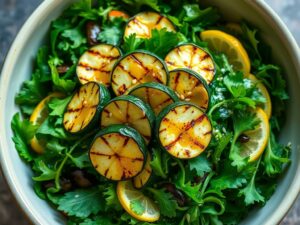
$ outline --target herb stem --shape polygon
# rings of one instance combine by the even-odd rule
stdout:
[[[78,146],[80,144],[85,140],[94,134],[95,134],[96,131],[93,131],[87,134],[77,141],[75,143],[66,154],[63,160],[59,166],[56,172],[55,179],[55,185],[57,192],[60,188],[60,184],[59,179],[64,166],[70,157],[72,153]]]

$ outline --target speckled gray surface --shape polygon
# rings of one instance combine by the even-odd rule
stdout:
[[[0,35],[0,68],[2,64],[7,51],[14,37],[26,19],[42,0],[0,0],[0,28],[1,26]],[[290,29],[296,38],[298,43],[300,44],[300,0],[265,0],[280,16]],[[0,173],[0,225],[25,225],[29,224],[18,208],[15,204],[11,195]],[[282,221],[281,225],[296,225],[300,224],[300,197],[285,219]]]

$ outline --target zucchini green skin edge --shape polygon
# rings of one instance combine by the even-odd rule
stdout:
[[[214,66],[214,70],[213,75],[214,73],[213,80],[212,78],[210,85],[213,82],[216,74],[216,64],[213,57],[212,56],[209,51],[208,51],[202,47],[199,46],[194,43],[187,42],[189,43],[183,43],[176,46],[167,53],[166,56],[166,58],[169,54],[171,52],[176,48],[188,45],[191,45],[196,47],[207,53],[212,60],[212,62]],[[199,77],[204,78],[197,73],[197,72],[194,71],[192,72],[196,73]],[[187,68],[183,68],[181,69],[185,69]],[[210,84],[207,84],[207,81],[206,84],[208,85]]]
[[[153,111],[149,105],[145,103],[141,100],[138,98],[134,96],[128,95],[124,95],[116,97],[107,103],[102,109],[106,107],[108,105],[115,101],[127,101],[135,105],[144,111],[149,122],[151,129],[153,130],[155,122],[155,115]],[[100,119],[102,115],[102,111],[100,117]],[[100,127],[101,125],[101,120],[100,122]]]
[[[131,91],[127,94],[130,95],[131,95],[131,93],[140,88],[151,88],[159,90],[165,93],[175,102],[179,101],[179,99],[175,92],[170,88],[169,87],[159,83],[154,82],[150,82],[148,83],[144,83],[137,86],[130,90]]]
[[[66,113],[68,106],[72,101],[73,98],[82,87],[86,85],[93,84],[97,85],[99,88],[99,103],[96,109],[96,112],[93,118],[87,126],[83,129],[75,133],[71,132],[70,132],[63,126],[65,131],[72,134],[80,134],[91,130],[97,126],[100,116],[100,114],[104,106],[110,101],[111,97],[109,90],[103,85],[96,82],[89,82],[84,85],[83,85],[73,93],[71,100],[70,100],[65,109],[64,114]]]
[[[165,116],[173,109],[180,106],[185,106],[189,105],[195,107],[201,111],[206,115],[200,107],[192,103],[188,102],[184,102],[180,101],[182,102],[176,102],[168,106],[161,111],[161,112],[157,117],[156,123],[155,126],[155,136],[157,141],[158,147],[159,147],[163,150],[165,150],[167,151],[160,141],[159,132],[160,125]],[[196,158],[198,155],[194,157],[192,157],[186,160],[188,160],[194,158]],[[211,122],[209,118],[207,116],[207,118],[211,124]],[[170,154],[173,158],[177,158],[171,154]],[[210,140],[210,141],[207,146],[209,146],[211,139]],[[183,160],[185,159],[181,158],[179,158]],[[211,126],[211,128],[213,128],[212,125]]]
[[[119,125],[112,125],[99,131],[95,136],[89,148],[89,159],[92,165],[93,165],[91,158],[91,156],[90,151],[93,145],[97,138],[107,134],[114,133],[118,133],[122,135],[133,139],[137,144],[144,157],[143,168],[144,168],[147,158],[147,146],[144,139],[139,133],[139,132],[135,130],[135,129],[125,125],[121,125],[117,124]],[[97,174],[98,172],[94,166],[92,167],[96,170]],[[125,180],[129,180],[127,179],[122,179]],[[128,178],[130,179],[134,178],[132,177],[133,178]],[[142,171],[141,169],[140,173]],[[136,175],[137,176],[139,173]]]
[[[171,71],[168,72],[178,72],[183,71],[187,73],[188,73],[196,78],[201,81],[201,82],[207,91],[208,93],[209,98],[208,101],[208,106],[207,108],[211,107],[210,106],[210,101],[211,91],[208,84],[207,83],[205,79],[196,72],[190,69],[184,68],[179,68],[181,69],[177,68],[179,69],[175,69]],[[170,87],[169,88],[172,90]]]
[[[122,60],[124,60],[124,59],[132,54],[136,53],[147,54],[157,59],[162,65],[166,75],[166,84],[163,84],[167,86],[169,82],[169,71],[167,66],[164,60],[160,58],[160,57],[149,51],[145,50],[134,50],[136,51],[132,51],[126,54],[121,56],[121,57],[115,64],[112,70],[111,75],[111,81],[110,79],[111,87],[112,91],[118,96],[118,92],[117,94],[114,89],[112,84],[113,82],[113,75],[115,70]],[[134,88],[134,87],[126,91],[127,92]]]

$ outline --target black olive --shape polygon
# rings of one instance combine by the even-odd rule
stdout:
[[[87,177],[84,171],[80,170],[76,170],[71,173],[71,175],[72,179],[76,185],[83,188],[89,187],[93,184],[92,183]]]
[[[47,181],[42,183],[42,187],[46,190],[49,188],[55,187],[55,185],[54,181]]]
[[[86,32],[87,40],[89,45],[92,46],[99,44],[99,41],[97,39],[99,34],[101,30],[99,25],[93,21],[89,21],[88,23],[87,21],[86,28]]]
[[[57,70],[59,74],[63,74],[67,72],[69,70],[69,66],[65,65],[61,65],[63,66],[59,66],[58,65]]]
[[[164,183],[163,186],[167,191],[171,193],[176,200],[179,206],[181,206],[181,207],[186,205],[187,201],[187,200],[183,193],[175,187],[175,185],[171,183]]]
[[[241,134],[239,137],[239,141],[242,143],[246,143],[250,141],[250,137],[244,134]]]

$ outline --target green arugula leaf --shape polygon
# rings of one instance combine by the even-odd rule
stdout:
[[[34,165],[35,170],[41,172],[41,174],[39,176],[33,177],[34,182],[35,181],[39,181],[39,182],[43,181],[47,181],[52,180],[55,178],[56,172],[55,170],[49,168],[45,163],[45,162],[39,159],[35,161],[35,167]]]
[[[13,131],[14,135],[12,139],[15,144],[16,149],[18,152],[21,158],[27,162],[31,162],[33,159],[33,155],[28,145],[30,140],[33,138],[36,132],[37,128],[37,126],[33,125],[27,120],[26,119],[22,121],[21,120],[20,115],[21,114],[17,113],[13,116],[11,123],[11,127]]]
[[[145,211],[146,210],[145,207],[140,200],[141,199],[134,199],[130,201],[130,209],[135,213],[138,215],[142,215]]]
[[[91,215],[95,215],[101,211],[104,211],[105,201],[102,195],[101,190],[97,187],[93,187],[95,188],[85,189],[79,189],[72,192],[69,192],[65,193],[63,197],[59,199],[58,204],[58,208],[59,210],[64,212],[69,216],[75,216],[81,218],[85,218],[90,216]]]
[[[59,91],[66,93],[69,93],[73,91],[75,87],[76,84],[77,83],[71,80],[66,80],[60,77],[55,64],[53,60],[49,60],[49,62],[48,62],[51,69],[52,83],[53,81],[54,88],[58,90]]]
[[[55,116],[62,117],[67,106],[72,97],[73,96],[70,96],[63,99],[56,98],[52,98],[49,102],[48,105],[51,111],[49,114],[51,116]]]
[[[212,171],[211,164],[205,155],[201,155],[195,158],[191,159],[188,161],[190,170],[195,170],[198,176],[202,177],[205,173],[210,172]]]
[[[167,217],[171,218],[176,217],[176,214],[177,202],[173,197],[171,193],[167,192],[163,189],[159,189],[150,188],[146,189],[149,191],[153,194],[154,200],[158,203],[161,214]]]
[[[105,198],[107,208],[110,208],[118,211],[122,210],[122,206],[121,206],[119,201],[118,198],[116,191],[116,186],[114,184],[110,184],[105,188],[105,192],[104,190],[103,194]]]
[[[290,146],[283,146],[277,143],[273,132],[271,132],[268,144],[264,154],[263,160],[263,164],[265,168],[265,170],[268,175],[269,176],[273,176],[281,173],[283,169],[283,165],[290,162],[290,159],[288,158],[290,151]]]

